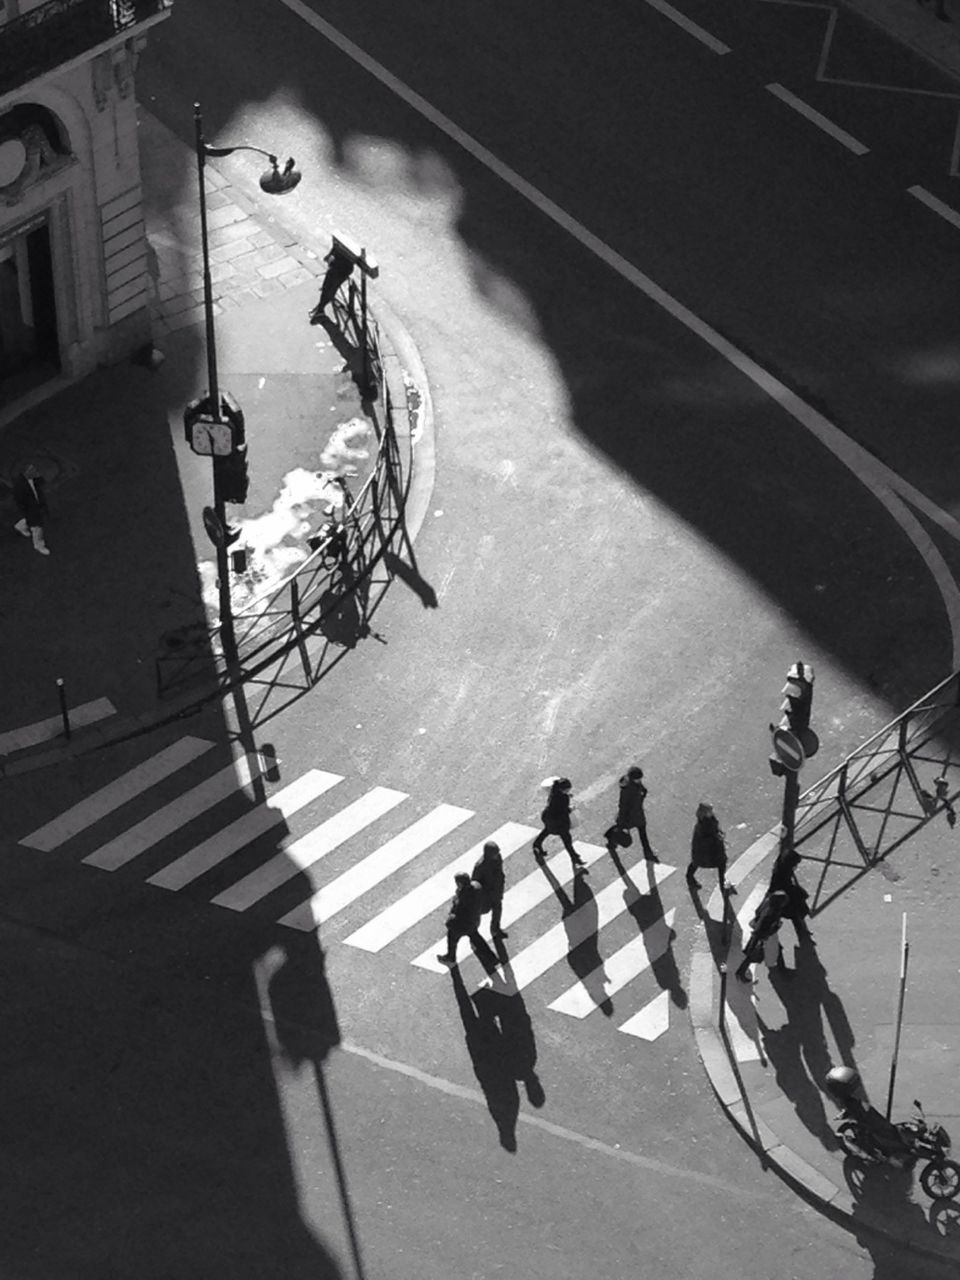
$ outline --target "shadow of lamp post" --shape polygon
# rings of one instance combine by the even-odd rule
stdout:
[[[187,442],[197,455],[212,457],[214,506],[203,509],[204,526],[216,549],[221,643],[226,661],[232,665],[238,660],[230,594],[228,545],[238,536],[226,525],[225,502],[245,502],[248,483],[246,447],[243,414],[235,399],[219,387],[208,235],[205,180],[206,157],[224,157],[241,150],[253,151],[266,157],[271,167],[260,176],[260,188],[268,194],[283,195],[293,190],[302,178],[291,157],[281,170],[276,156],[261,148],[244,144],[230,147],[211,147],[204,140],[200,105],[194,104],[195,137],[200,213],[208,393],[189,404],[183,414]]]

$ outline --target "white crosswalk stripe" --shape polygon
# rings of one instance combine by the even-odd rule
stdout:
[[[316,770],[310,770],[295,781],[267,798],[264,804],[249,811],[150,877],[147,883],[173,890],[181,889],[263,834],[284,823],[297,811],[343,780],[341,776]]]
[[[154,863],[144,880],[153,887],[205,895],[201,877],[219,871],[213,904],[240,913],[256,907],[288,928],[306,932],[328,924],[350,908],[361,908],[361,923],[341,939],[331,927],[332,942],[377,954],[389,947],[407,963],[435,974],[447,974],[436,955],[447,948],[443,937],[422,951],[422,937],[402,955],[402,937],[432,916],[437,935],[454,892],[454,875],[471,870],[489,839],[499,844],[504,861],[531,845],[538,827],[506,821],[461,851],[432,873],[417,870],[441,844],[478,816],[472,810],[444,802],[407,819],[402,829],[386,829],[376,845],[375,825],[411,798],[407,793],[379,785],[340,803],[342,775],[312,768],[272,792],[267,783],[251,794],[251,783],[270,769],[274,761],[254,753],[240,756],[138,820],[81,859],[88,866],[114,872],[203,817],[204,838],[190,845],[187,831],[161,868]],[[566,850],[536,864],[530,855],[503,897],[502,926],[511,932],[511,951],[493,950],[487,914],[479,930],[499,964],[491,976],[463,940],[459,973],[469,993],[486,984],[505,995],[519,994],[579,950],[578,979],[549,1004],[552,1011],[580,1021],[650,969],[659,974],[658,962],[670,949],[675,907],[654,918],[660,899],[647,896],[677,869],[641,858],[627,871],[594,889],[591,879],[577,883]],[[25,848],[50,853],[66,847],[180,771],[193,782],[197,763],[216,744],[186,735],[54,817],[18,841]],[[669,993],[663,992],[621,1023],[619,1030],[649,1042],[669,1027]],[[643,898],[647,909],[638,915],[646,927],[608,956],[601,932]],[[605,847],[577,841],[576,850],[601,882],[610,876]],[[248,802],[238,817],[236,806],[217,819],[216,807],[239,794]],[[748,1035],[731,1019],[741,1057],[746,1055]],[[249,847],[265,836],[276,840],[251,869],[259,851]],[[246,849],[243,874],[231,876],[231,859]],[[398,872],[409,867],[405,892],[390,888]],[[350,841],[363,837],[363,856],[350,858]],[[327,873],[327,855],[340,852],[334,873]],[[740,910],[741,921],[754,908],[753,894]],[[288,891],[272,910],[269,899],[286,886]],[[317,801],[321,811],[301,813]]]
[[[498,844],[505,860],[515,851],[532,840],[539,829],[516,823],[506,823],[428,879],[396,901],[343,941],[348,945],[372,952],[378,952],[428,915],[450,901],[453,897],[454,875],[461,871],[470,872],[481,853],[486,840],[493,840]]]
[[[449,805],[441,805],[337,878],[320,887],[311,899],[281,918],[280,923],[302,930],[308,930],[323,924],[437,841],[474,815],[472,811]]]
[[[405,793],[378,786],[285,848],[261,866],[213,899],[213,903],[242,912],[301,873],[306,872],[320,860],[408,797]]]
[[[113,812],[119,807],[194,760],[214,746],[212,742],[189,736],[185,736],[73,806],[51,821],[19,841],[21,845],[41,851],[51,851]]]
[[[266,768],[259,756],[252,755],[238,759],[186,793],[175,799],[83,859],[84,863],[106,870],[117,870],[221,801],[243,789]]]

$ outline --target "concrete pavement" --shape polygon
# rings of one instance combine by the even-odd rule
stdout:
[[[9,503],[4,608],[4,666],[17,677],[6,685],[0,711],[0,761],[5,775],[43,766],[181,714],[223,684],[207,635],[219,612],[215,552],[203,526],[202,511],[213,502],[210,463],[192,453],[183,438],[182,407],[206,387],[199,225],[193,152],[148,113],[140,112],[147,234],[154,254],[156,344],[163,362],[133,361],[103,370],[7,419],[0,441],[0,471],[7,482],[31,459],[47,480],[49,557],[40,557],[11,529],[16,513]],[[209,163],[206,168],[220,381],[245,412],[250,460],[250,491],[245,506],[227,509],[248,562],[230,581],[234,614],[255,616],[259,602],[308,560],[330,505],[340,497],[331,477],[342,473],[356,497],[377,466],[387,395],[392,405],[401,488],[411,482],[414,437],[426,460],[430,432],[429,395],[418,355],[396,319],[376,301],[386,392],[372,403],[361,399],[355,379],[356,352],[334,324],[312,325],[308,316],[317,299],[327,228],[309,248],[285,233],[269,211],[254,205]],[[257,662],[292,641],[292,623],[272,627],[270,651],[258,639]],[[60,701],[68,707],[72,737],[65,738]],[[245,622],[236,626],[240,639],[256,630]],[[314,583],[318,600],[329,572]],[[429,465],[416,483],[430,484]]]

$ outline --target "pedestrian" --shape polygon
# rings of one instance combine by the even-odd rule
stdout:
[[[741,981],[750,981],[749,967],[762,957],[770,968],[786,969],[780,944],[777,935],[783,920],[788,896],[781,890],[766,893],[750,923],[751,933],[744,950],[743,959],[734,974]]]
[[[573,823],[571,794],[572,788],[571,781],[563,776],[547,779],[544,785],[549,787],[547,803],[541,813],[543,828],[533,842],[534,856],[541,860],[544,856],[543,841],[549,835],[555,835],[560,838],[571,859],[576,874],[588,874],[586,865],[576,852],[572,840],[571,832]]]
[[[483,894],[480,885],[474,882],[467,873],[456,873],[455,878],[456,890],[446,922],[447,950],[445,954],[438,955],[437,959],[443,964],[452,965],[456,963],[456,950],[460,938],[467,935],[475,949],[484,945],[478,931],[481,918]]]
[[[16,478],[12,489],[14,500],[22,517],[13,526],[22,536],[31,538],[35,551],[47,557],[51,552],[44,541],[44,520],[47,513],[47,506],[45,494],[45,481],[33,464],[27,464]]]
[[[698,805],[691,841],[691,859],[686,872],[686,880],[690,888],[699,890],[701,886],[696,877],[697,869],[717,869],[720,891],[727,895],[737,892],[734,888],[726,884],[725,876],[727,863],[724,835],[712,806],[704,801]]]
[[[792,922],[799,943],[813,942],[813,936],[806,922],[809,913],[808,892],[799,882],[796,875],[796,869],[802,858],[793,849],[776,858],[769,886],[770,892],[780,890],[787,894],[787,905],[783,915]]]
[[[648,792],[643,782],[644,772],[639,766],[633,764],[619,780],[618,808],[615,829],[628,835],[632,830],[636,829],[646,859],[655,863],[661,861],[649,843],[644,805]]]
[[[505,938],[509,935],[501,928],[505,877],[501,852],[498,844],[493,841],[488,841],[484,844],[481,856],[475,864],[471,876],[472,881],[480,886],[482,893],[482,910],[491,912],[491,935],[494,939]]]
[[[311,323],[317,323],[322,319],[325,309],[334,299],[339,289],[351,275],[355,264],[348,255],[339,251],[335,244],[324,258],[327,268],[321,287],[320,298],[310,315]]]

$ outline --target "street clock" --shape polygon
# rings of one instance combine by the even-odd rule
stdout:
[[[190,426],[190,446],[196,454],[206,456],[229,456],[233,451],[233,431],[230,423],[203,416],[193,420]]]

